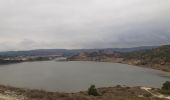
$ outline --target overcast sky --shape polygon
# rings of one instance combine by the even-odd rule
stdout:
[[[68,49],[87,48],[104,48],[131,47],[149,45],[157,45],[170,44],[170,0],[0,0],[0,51],[11,50],[24,50],[50,48],[64,48]]]

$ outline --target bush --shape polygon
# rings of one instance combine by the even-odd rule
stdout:
[[[165,90],[170,90],[170,82],[168,81],[167,81],[163,84],[162,89]]]
[[[142,95],[145,97],[151,97],[153,95],[149,93],[146,93]]]
[[[159,91],[163,94],[167,94],[170,95],[170,82],[168,81],[166,81],[163,85],[161,90]]]
[[[96,90],[95,85],[91,85],[89,89],[88,90],[88,95],[98,96],[100,94],[97,92],[97,88]]]

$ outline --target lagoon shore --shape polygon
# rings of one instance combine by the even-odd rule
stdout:
[[[87,93],[87,91],[83,91],[75,93],[69,93],[53,92],[49,92],[42,90],[34,90],[19,88],[12,87],[10,86],[6,86],[0,85],[0,100],[152,100],[167,100],[167,99],[155,97],[153,95],[146,91],[142,89],[138,86],[139,87],[134,87],[122,86],[118,85],[114,87],[108,87],[98,88],[97,91],[98,91],[100,95],[98,96],[89,96]],[[152,91],[157,92],[159,89],[152,88]]]

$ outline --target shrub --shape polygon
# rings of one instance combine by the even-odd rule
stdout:
[[[88,90],[88,95],[98,96],[100,94],[97,92],[97,88],[96,90],[95,85],[91,85],[89,89]]]
[[[162,89],[165,90],[170,90],[170,82],[168,81],[167,81],[163,84]]]
[[[153,95],[149,93],[146,93],[142,95],[145,97],[151,97]]]
[[[166,81],[163,85],[161,90],[159,91],[163,94],[167,94],[170,95],[170,82],[168,81]]]

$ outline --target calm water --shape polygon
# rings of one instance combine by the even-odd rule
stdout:
[[[97,62],[62,62],[48,61],[45,61],[41,62],[27,62],[16,64],[4,65],[0,65],[0,84],[2,84],[24,88],[41,89],[52,91],[56,91],[73,92],[81,90],[86,90],[91,84],[95,84],[97,87],[101,87],[114,86],[118,84],[124,85],[135,86],[145,86],[160,87],[162,83],[168,80],[170,80],[170,73],[167,73],[155,70],[137,67],[129,65],[113,63]]]

